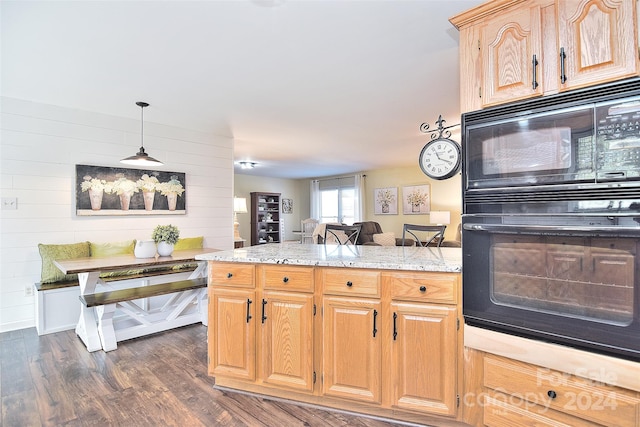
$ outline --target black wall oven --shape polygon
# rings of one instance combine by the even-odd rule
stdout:
[[[640,79],[621,82],[463,115],[463,214],[462,225],[463,275],[463,313],[468,324],[633,360],[640,361]]]

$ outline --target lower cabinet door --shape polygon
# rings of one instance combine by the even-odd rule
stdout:
[[[380,303],[376,300],[348,298],[325,297],[323,301],[323,391],[325,395],[373,403],[381,403],[381,337],[379,332],[380,324]]]
[[[393,339],[391,348],[393,377],[392,397],[393,405],[398,408],[419,411],[448,416],[455,416],[457,408],[457,312],[455,307],[440,306],[424,304],[394,303],[391,306],[393,326]]]
[[[313,390],[313,295],[276,292],[264,292],[260,303],[261,341],[259,374],[263,382],[271,385],[310,392]]]
[[[251,290],[241,290],[219,289],[213,288],[209,304],[210,318],[208,329],[209,375],[220,376],[250,380],[255,380],[256,351],[255,346],[255,292]]]

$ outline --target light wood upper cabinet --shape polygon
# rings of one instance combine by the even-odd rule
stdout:
[[[493,0],[451,18],[451,23],[460,30],[460,99],[462,113],[487,107],[537,96],[545,95],[640,75],[640,62],[638,55],[637,2],[632,0]]]
[[[558,38],[559,48],[564,54],[566,58],[560,58],[560,76],[561,90],[587,86],[599,83],[637,75],[638,71],[638,54],[636,5],[634,0],[573,0],[569,1],[558,1]]]
[[[540,61],[542,60],[542,34],[540,6],[536,4],[529,6],[509,11],[489,21],[483,26],[481,35],[483,55],[483,106],[494,105],[514,100],[543,94],[543,86],[540,81],[542,77]]]

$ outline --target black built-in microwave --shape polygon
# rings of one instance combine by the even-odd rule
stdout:
[[[531,191],[532,186],[547,186],[560,187],[578,184],[623,183],[640,180],[640,81],[632,80],[623,84],[607,85],[609,89],[585,90],[569,94],[562,94],[517,104],[489,109],[463,115],[463,139],[466,172],[464,186],[468,193],[492,191],[503,189],[507,191]]]

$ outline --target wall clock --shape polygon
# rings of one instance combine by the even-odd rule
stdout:
[[[447,179],[455,175],[459,170],[461,166],[461,147],[454,141],[448,138],[452,134],[447,130],[454,126],[444,127],[444,121],[441,116],[436,122],[438,127],[431,136],[432,140],[425,145],[421,151],[419,157],[419,164],[422,171],[431,178],[439,180]],[[428,124],[424,123],[421,126],[421,132],[426,133],[431,132]]]

